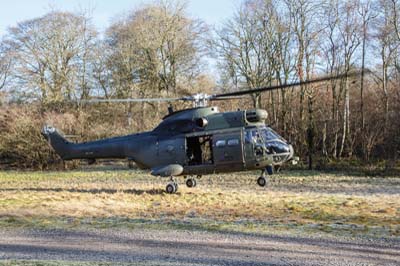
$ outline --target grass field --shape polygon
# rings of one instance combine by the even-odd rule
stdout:
[[[178,194],[168,195],[163,191],[168,180],[152,177],[143,171],[107,170],[90,170],[63,172],[0,172],[0,226],[7,227],[52,228],[109,227],[183,228],[187,229],[224,230],[255,232],[263,232],[295,230],[300,232],[335,233],[396,237],[400,235],[400,178],[394,177],[386,178],[378,177],[353,176],[305,171],[289,172],[273,176],[270,180],[268,188],[261,188],[256,185],[255,179],[258,173],[254,172],[206,176],[199,180],[196,188],[186,188],[181,178]]]

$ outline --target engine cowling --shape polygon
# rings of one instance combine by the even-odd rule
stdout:
[[[264,122],[268,117],[268,113],[266,110],[260,109],[252,109],[246,111],[246,115],[245,116],[247,121],[251,123]]]
[[[208,124],[208,120],[205,118],[204,117],[196,119],[196,125],[203,128],[207,126]]]

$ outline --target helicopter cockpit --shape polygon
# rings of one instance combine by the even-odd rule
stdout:
[[[256,158],[260,159],[265,156],[272,156],[274,164],[280,164],[285,162],[289,160],[293,157],[293,147],[289,143],[273,130],[269,127],[265,126],[259,127],[253,127],[245,129],[245,143],[252,145]]]

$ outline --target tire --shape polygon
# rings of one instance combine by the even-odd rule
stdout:
[[[186,183],[187,187],[191,188],[195,186],[196,184],[195,185],[195,180],[191,178],[190,178],[186,180]]]
[[[174,183],[168,183],[166,187],[166,191],[168,194],[172,194],[176,192],[177,189]]]
[[[193,179],[193,187],[196,187],[197,186],[197,182],[196,179]]]
[[[262,187],[265,187],[267,185],[267,181],[265,177],[260,176],[257,180],[257,184]]]

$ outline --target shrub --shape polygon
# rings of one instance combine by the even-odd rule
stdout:
[[[61,161],[51,149],[41,134],[41,129],[43,125],[43,120],[39,108],[31,105],[29,106],[5,106],[0,109],[0,157],[3,167],[33,168],[46,169],[50,164],[59,163]]]

